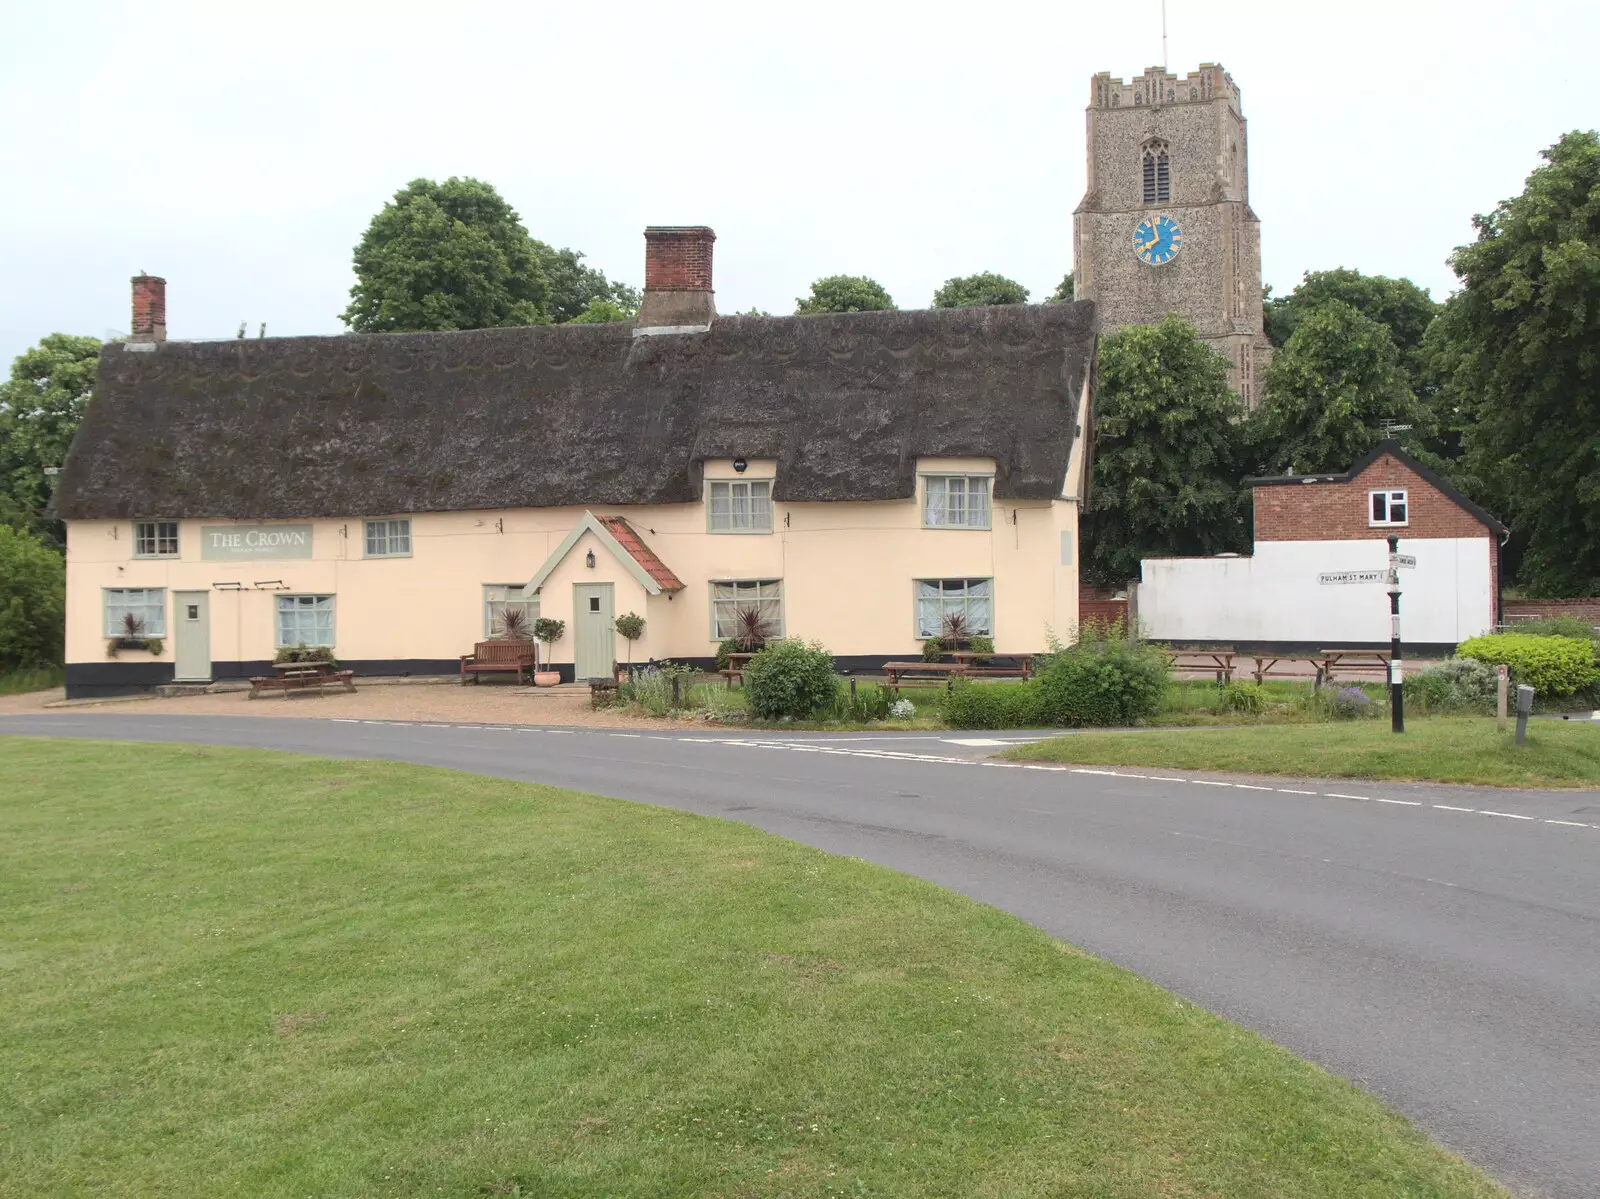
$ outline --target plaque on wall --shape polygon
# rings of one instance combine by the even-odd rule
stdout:
[[[226,561],[304,559],[311,559],[313,526],[309,524],[253,524],[249,525],[214,525],[201,527],[202,559]]]

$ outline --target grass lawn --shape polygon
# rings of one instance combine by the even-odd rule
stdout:
[[[1174,732],[1148,731],[1074,734],[1008,750],[1006,757],[1087,765],[1129,765],[1316,777],[1435,781],[1521,787],[1589,787],[1600,785],[1600,729],[1589,722],[1530,721],[1526,746],[1516,746],[1512,730],[1499,734],[1494,718],[1440,717],[1407,720],[1404,735],[1394,735],[1386,718],[1341,722]]]
[[[64,681],[64,669],[59,667],[45,669],[19,670],[0,672],[0,696],[28,693],[42,691],[61,686]]]
[[[928,884],[727,823],[546,788],[417,767],[202,748],[0,739],[0,1195],[541,1196],[1094,1196],[1098,1199],[1501,1196],[1505,1193],[1362,1093],[1234,1026],[1005,915]]]

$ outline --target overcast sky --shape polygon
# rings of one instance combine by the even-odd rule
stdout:
[[[1160,1],[940,4],[929,1],[782,4],[463,2],[92,3],[79,0],[0,0],[0,363],[53,330],[110,337],[128,329],[128,277],[143,269],[167,277],[171,337],[229,337],[245,319],[275,335],[342,332],[352,248],[381,204],[411,178],[473,175],[496,185],[540,240],[581,250],[608,275],[640,284],[646,224],[709,224],[715,228],[718,308],[788,313],[816,276],[868,273],[904,307],[923,307],[944,278],[990,269],[1020,280],[1042,299],[1071,265],[1071,215],[1084,189],[1084,109],[1094,71],[1126,78],[1161,60]],[[1169,65],[1179,73],[1218,60],[1240,85],[1250,132],[1252,203],[1261,220],[1265,279],[1282,293],[1306,270],[1341,266],[1412,278],[1442,299],[1454,281],[1444,259],[1471,235],[1471,216],[1518,192],[1542,149],[1567,130],[1600,124],[1593,70],[1600,6],[1592,3],[1372,0],[1308,3],[1169,0]]]

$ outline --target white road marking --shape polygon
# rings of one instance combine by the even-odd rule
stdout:
[[[1275,788],[1264,786],[1241,784],[1234,784],[1237,788],[1242,789],[1264,791],[1271,791]]]
[[[1223,787],[1232,787],[1236,785],[1230,782],[1212,780],[1196,779],[1189,780],[1196,784]]]
[[[1051,811],[1031,808],[1024,808],[1023,811],[1035,814],[1050,815],[1055,815],[1056,813]]]
[[[1410,801],[1381,797],[1373,797],[1375,802],[1395,805],[1408,806],[1422,806],[1421,801]]]
[[[1544,823],[1574,827],[1590,828],[1591,826],[1581,823],[1555,819],[1544,819]]]
[[[1322,793],[1328,797],[1339,798],[1354,800],[1370,800],[1369,796],[1338,793]]]
[[[1277,791],[1281,793],[1311,796],[1318,794],[1313,791],[1284,788],[1276,788]]]
[[[639,734],[619,733],[612,733],[607,734],[613,737],[638,739],[643,736]]]
[[[1477,809],[1440,804],[1431,805],[1434,809],[1466,813],[1474,813]]]
[[[1515,819],[1529,821],[1537,819],[1531,816],[1515,814],[1486,810],[1480,810],[1478,814],[1489,816]]]
[[[990,738],[940,738],[945,743],[970,747],[986,747],[1007,746],[1014,743],[1008,741]]]

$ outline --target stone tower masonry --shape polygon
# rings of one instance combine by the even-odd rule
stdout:
[[[1260,223],[1248,202],[1247,141],[1239,90],[1221,65],[1204,64],[1183,78],[1152,67],[1128,84],[1101,72],[1092,79],[1087,118],[1087,191],[1074,216],[1075,297],[1096,301],[1102,334],[1128,324],[1152,323],[1175,311],[1230,362],[1230,382],[1248,409],[1258,402],[1271,349],[1264,335],[1260,256]],[[1167,215],[1182,230],[1179,252],[1163,265],[1148,265],[1135,254],[1134,235],[1143,219]]]

